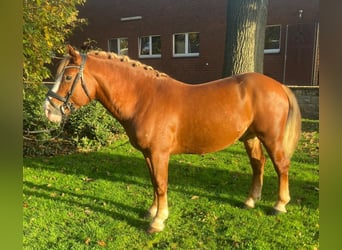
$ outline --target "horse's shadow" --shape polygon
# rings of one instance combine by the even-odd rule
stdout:
[[[137,216],[139,217],[124,215],[110,210],[103,206],[99,203],[90,202],[84,203],[86,202],[80,201],[85,199],[94,201],[100,199],[102,204],[106,203],[109,206],[114,206],[121,210],[126,211],[130,211],[130,214],[135,213],[141,215],[146,211],[141,208],[128,206],[122,203],[117,202],[112,199],[110,200],[88,195],[83,194],[79,194],[75,192],[71,192],[65,189],[60,189],[52,187],[45,185],[39,185],[28,181],[24,181],[24,194],[28,196],[33,196],[44,199],[58,201],[62,203],[67,203],[71,205],[83,208],[84,211],[92,211],[101,213],[118,220],[123,220],[132,226],[137,227],[141,226],[143,223],[147,227],[148,222],[144,220],[142,216]],[[64,194],[62,195],[51,197],[52,193]]]
[[[64,174],[80,176],[80,178],[85,176],[90,179],[103,179],[112,182],[123,182],[129,185],[143,186],[142,188],[149,188],[151,195],[146,202],[152,202],[152,187],[146,165],[143,157],[116,154],[100,152],[94,152],[92,153],[82,153],[65,156],[61,156],[41,159],[41,158],[30,159],[30,168],[53,171]],[[181,193],[187,197],[198,196],[219,202],[227,203],[233,206],[238,207],[242,205],[243,199],[248,193],[252,175],[251,171],[247,173],[243,171],[230,171],[228,167],[224,169],[215,168],[214,164],[210,167],[205,167],[174,160],[171,160],[169,170],[169,193]],[[34,196],[45,199],[55,199],[77,206],[89,207],[92,210],[102,213],[118,220],[122,220],[134,227],[142,227],[147,226],[148,221],[142,218],[146,211],[147,207],[132,207],[117,201],[114,194],[112,199],[105,200],[101,198],[78,193],[62,188],[61,189],[46,185],[40,185],[31,181],[24,181],[24,194]],[[318,201],[312,201],[306,189],[317,186],[319,184],[297,179],[290,179],[290,190],[293,185],[304,192],[294,194],[300,197],[302,203],[298,204],[294,201],[293,205],[297,205],[305,206],[316,209],[318,206]],[[274,202],[276,200],[278,184],[275,173],[274,176],[264,176],[264,182],[263,199]],[[81,198],[91,200],[101,200],[110,206],[114,206],[128,212],[124,215],[96,204],[84,204],[84,202],[80,202]],[[248,157],[240,152],[231,152],[231,156],[226,156],[233,158],[240,154],[240,157]],[[66,196],[54,197],[49,196],[52,192],[68,194]],[[270,209],[265,206],[259,205],[263,209]],[[69,162],[64,158],[70,158]],[[70,196],[74,198],[65,198]],[[78,160],[79,164],[75,164]]]

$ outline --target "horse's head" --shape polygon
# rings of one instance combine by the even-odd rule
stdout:
[[[94,95],[94,90],[87,85],[86,74],[85,69],[87,56],[76,51],[70,46],[68,46],[68,55],[60,64],[58,68],[55,83],[52,89],[48,91],[44,107],[46,116],[51,121],[61,123],[63,116],[69,115],[71,111],[78,109],[80,107],[89,103]]]

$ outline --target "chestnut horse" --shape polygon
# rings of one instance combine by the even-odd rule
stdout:
[[[83,55],[68,45],[68,56],[60,63],[54,87],[48,92],[44,111],[49,120],[59,123],[71,112],[95,99],[99,101],[120,123],[124,128],[132,145],[143,153],[147,164],[154,189],[154,199],[147,213],[152,220],[148,232],[163,231],[165,221],[168,217],[167,189],[168,185],[168,166],[170,155],[183,153],[200,154],[221,150],[239,140],[243,142],[250,160],[253,172],[252,182],[249,194],[244,203],[246,208],[253,208],[261,195],[265,158],[262,147],[263,144],[272,161],[278,176],[278,198],[274,208],[274,212],[286,212],[286,204],[290,201],[288,175],[290,160],[299,139],[301,131],[301,115],[295,96],[286,86],[264,75],[257,73],[246,73],[202,84],[193,85],[183,83],[125,56],[119,56],[113,53],[93,51]]]

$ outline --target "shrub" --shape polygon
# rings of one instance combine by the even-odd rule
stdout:
[[[76,150],[83,151],[95,150],[103,146],[109,145],[115,138],[115,134],[123,132],[121,125],[109,114],[102,105],[95,101],[77,111],[71,115],[65,124],[61,126],[51,122],[46,118],[43,109],[43,104],[46,96],[47,88],[41,85],[26,85],[24,88],[23,113],[23,126],[24,146],[23,151],[24,155],[52,155],[62,153],[72,152]]]
[[[23,130],[25,136],[33,136],[37,139],[48,139],[53,135],[53,131],[57,130],[59,126],[55,124],[48,121],[44,114],[43,107],[44,102],[47,90],[47,88],[41,85],[33,84],[25,84],[23,92],[24,92],[23,97]]]
[[[121,126],[108,112],[99,102],[95,101],[86,106],[81,108],[74,113],[69,118],[65,127],[66,131],[70,134],[79,147],[85,150],[89,150],[100,147],[109,145],[115,138],[114,135],[123,132],[123,128]]]

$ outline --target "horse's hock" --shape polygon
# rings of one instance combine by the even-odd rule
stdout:
[[[296,96],[299,104],[302,116],[302,118],[311,119],[319,119],[319,86],[289,86]]]

